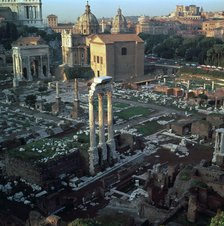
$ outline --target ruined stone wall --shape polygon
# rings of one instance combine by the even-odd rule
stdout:
[[[5,156],[5,174],[10,177],[20,177],[27,181],[27,182],[37,184],[41,186],[50,182],[55,181],[57,180],[60,174],[65,173],[79,173],[80,175],[80,170],[82,170],[82,161],[80,160],[80,156],[79,151],[76,151],[72,153],[65,156],[62,156],[54,160],[52,160],[46,163],[39,164],[35,164],[32,162],[28,160],[24,160],[17,158],[11,157],[8,155]]]

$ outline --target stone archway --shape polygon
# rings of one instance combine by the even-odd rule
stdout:
[[[43,74],[46,78],[47,74],[47,68],[44,64],[43,69]]]
[[[27,80],[28,79],[27,68],[25,66],[23,69],[23,77]]]

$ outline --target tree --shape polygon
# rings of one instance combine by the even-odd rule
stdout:
[[[211,219],[211,221],[210,226],[223,226],[224,224],[224,212],[219,210],[216,215],[216,216]]]
[[[91,69],[91,68],[87,67],[89,68],[85,67],[75,66],[73,67],[65,67],[64,71],[67,78],[69,80],[80,78],[89,79],[93,77],[94,77],[94,73]]]

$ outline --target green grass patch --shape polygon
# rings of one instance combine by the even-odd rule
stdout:
[[[208,187],[207,184],[206,184],[203,182],[199,180],[194,179],[193,181],[192,179],[191,186],[192,187],[206,188],[205,189]]]
[[[115,115],[125,120],[129,120],[131,118],[135,116],[141,115],[142,116],[148,116],[151,112],[152,111],[147,108],[143,107],[130,107],[130,108],[123,110],[119,112],[116,112]]]
[[[138,125],[133,128],[135,128],[139,131],[138,132],[144,136],[148,136],[153,134],[165,128],[165,126],[159,124],[155,121],[150,121],[152,122],[148,122],[143,125]]]
[[[115,108],[121,109],[129,107],[131,105],[124,103],[114,102],[113,105],[114,109]]]

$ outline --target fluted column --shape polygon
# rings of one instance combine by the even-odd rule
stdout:
[[[102,160],[101,165],[105,164],[105,163],[107,159],[107,149],[105,141],[105,133],[104,122],[104,118],[103,101],[103,97],[102,93],[99,93],[98,96],[98,109],[99,125],[99,147],[101,148],[102,152]]]
[[[96,145],[95,125],[94,109],[93,100],[93,95],[89,94],[89,118],[90,136],[90,140],[89,157],[89,171],[91,175],[94,175],[95,173],[95,167],[98,163],[99,159],[98,155],[98,151]]]
[[[108,140],[107,142],[110,148],[110,155],[112,158],[112,159],[116,160],[117,158],[116,150],[114,149],[116,149],[115,145],[113,129],[113,118],[112,101],[112,93],[113,92],[109,91],[107,93],[107,103],[108,119]]]

